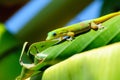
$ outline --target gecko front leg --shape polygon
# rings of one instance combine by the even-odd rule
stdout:
[[[105,27],[101,24],[97,24],[93,22],[91,22],[90,25],[91,29],[95,30],[102,29]]]
[[[67,36],[69,36],[65,39],[70,41],[74,39],[75,33],[70,31],[67,33]]]
[[[53,45],[55,45],[59,44],[67,40],[70,41],[72,41],[74,38],[75,33],[73,32],[68,32],[66,36],[63,37],[63,36],[60,37],[58,42]]]

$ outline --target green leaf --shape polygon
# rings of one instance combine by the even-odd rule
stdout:
[[[8,51],[14,47],[18,46],[19,43],[17,39],[11,34],[7,31],[4,24],[0,23],[0,47],[1,45],[0,50],[0,56],[4,54],[4,52]]]
[[[26,42],[24,43],[20,58],[20,63],[23,67],[21,73],[16,79],[17,80],[25,79],[29,77],[33,74],[37,72],[33,70],[39,69],[39,66],[37,66],[37,62],[38,63],[36,59],[34,57],[37,53],[39,53],[49,47],[53,45],[57,42],[59,41],[57,40],[53,40],[55,41],[44,41],[33,43],[33,44],[29,46],[29,45],[28,42]],[[31,78],[35,78],[33,77],[35,76],[31,77]],[[33,58],[31,58],[32,55]],[[32,59],[34,58],[34,60]],[[29,50],[28,48],[29,47]]]
[[[30,69],[32,68],[34,69],[34,67],[36,67],[35,65],[36,65],[37,62],[34,61],[35,59],[34,56],[47,48],[53,45],[57,42],[57,40],[54,40],[54,41],[41,41],[41,42],[37,42],[32,44],[31,46],[29,47],[29,49],[27,49],[27,46],[30,46],[28,45],[28,42],[25,42],[23,46],[22,52],[21,52],[21,56],[20,56],[20,64],[25,67],[25,68]],[[33,60],[34,57],[34,60]],[[26,49],[27,49],[27,50]],[[28,51],[27,50],[28,50]],[[33,58],[32,57],[33,57]],[[44,57],[43,57],[44,58]],[[41,60],[42,60],[42,59]],[[39,62],[40,62],[40,61]]]
[[[45,59],[41,64],[41,65],[44,64],[49,65],[54,64],[71,56],[77,53],[87,50],[95,48],[106,45],[107,44],[109,44],[115,42],[120,41],[120,26],[119,28],[120,22],[119,24],[120,20],[120,16],[115,16],[117,17],[114,17],[110,19],[103,23],[102,24],[104,27],[104,29],[96,31],[92,30],[90,32],[80,35],[73,40],[71,41],[66,41],[60,44],[46,49],[40,53],[36,54],[35,58],[36,57],[39,61],[44,54],[46,56],[44,57]],[[117,36],[117,40],[116,38]]]
[[[102,48],[95,49],[85,52],[78,54],[75,55],[55,65],[51,67],[50,67],[46,70],[45,71],[43,75],[42,80],[120,80],[120,75],[119,77],[120,71],[120,42],[118,43],[117,43],[104,47],[100,47]]]
[[[21,66],[20,68],[19,61],[18,61],[20,54],[19,56],[20,50],[21,48],[19,47],[21,47],[17,39],[11,34],[7,31],[4,24],[0,23],[0,80],[13,80],[20,72]]]

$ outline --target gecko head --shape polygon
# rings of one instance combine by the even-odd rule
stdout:
[[[50,31],[52,32],[49,32],[47,37],[46,40],[51,40],[57,38],[57,33],[54,31]]]

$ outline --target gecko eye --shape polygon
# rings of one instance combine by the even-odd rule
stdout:
[[[56,36],[57,34],[55,32],[51,35]]]

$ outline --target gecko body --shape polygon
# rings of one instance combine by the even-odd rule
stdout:
[[[76,35],[81,34],[85,32],[87,32],[91,30],[91,29],[96,30],[101,29],[99,28],[103,28],[104,27],[100,24],[107,20],[115,16],[120,15],[120,11],[118,12],[110,13],[110,14],[103,16],[99,18],[88,20],[80,22],[76,24],[71,25],[66,27],[59,28],[49,32],[47,37],[46,40],[50,40],[59,38],[61,40],[59,41],[64,40],[62,39],[66,36],[68,36],[72,38]]]

